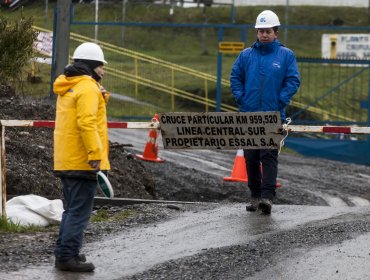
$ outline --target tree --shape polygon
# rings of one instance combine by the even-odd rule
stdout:
[[[22,19],[18,21],[12,22],[10,20],[0,17],[0,82],[20,81],[22,76],[22,70],[24,66],[28,64],[33,52],[33,44],[36,38],[36,33],[32,28],[32,19]]]

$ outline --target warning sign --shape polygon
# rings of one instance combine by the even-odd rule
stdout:
[[[165,149],[278,149],[280,142],[284,136],[278,132],[281,127],[280,112],[231,113],[225,112],[218,113],[213,112],[211,113],[159,113],[160,128],[163,141],[163,145]]]
[[[244,48],[244,43],[242,42],[219,42],[219,52],[222,53],[228,53],[233,54],[237,53],[237,54],[241,52]]]

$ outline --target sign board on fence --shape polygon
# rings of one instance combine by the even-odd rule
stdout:
[[[158,113],[164,149],[262,149],[278,149],[283,136],[279,131],[281,125],[280,112],[263,112],[247,113],[225,112],[199,113],[174,113]]]
[[[365,59],[363,60],[370,59],[370,34],[366,33],[361,34],[322,34],[322,57],[325,58],[350,59],[356,59],[358,60]]]
[[[245,47],[244,42],[219,42],[219,52],[224,53],[236,54],[235,53],[239,54],[244,48]]]
[[[52,55],[53,40],[53,36],[51,32],[39,32],[36,40],[34,43],[34,49],[40,53],[51,57]]]

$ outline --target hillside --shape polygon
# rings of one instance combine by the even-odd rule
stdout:
[[[119,1],[116,5],[100,4],[99,15],[100,25],[95,30],[95,4],[75,4],[71,32],[83,35],[93,40],[96,34],[99,40],[140,53],[211,75],[216,77],[218,64],[217,49],[220,29],[216,26],[201,28],[204,24],[231,24],[231,7],[191,8],[175,8],[173,15],[170,15],[168,6],[135,4],[130,0],[123,18],[129,26],[121,26],[122,7]],[[280,28],[280,40],[294,51],[298,57],[321,57],[321,35],[328,33],[363,33],[368,23],[367,10],[362,8],[340,7],[291,6],[286,14],[285,6],[250,6],[248,7],[237,7],[235,11],[235,25],[229,25],[223,31],[223,41],[236,41],[245,40],[248,47],[255,39],[255,32],[253,25],[255,18],[260,11],[267,8],[273,8],[279,15],[282,23],[292,25],[290,29]],[[137,61],[132,57],[107,50],[106,57],[110,68],[132,74],[138,69],[140,77],[162,83],[168,87],[174,83],[176,87],[189,93],[204,96],[205,92],[204,80],[179,72],[172,73],[171,69],[162,67],[142,61]],[[155,96],[157,111],[174,105],[177,112],[190,107],[197,111],[199,106],[193,102],[179,98],[172,101],[169,93],[163,93],[145,85],[138,85],[132,78],[122,79],[123,74],[119,72],[108,76],[103,80],[108,90],[143,101],[152,103],[151,99]],[[53,26],[54,3],[50,2],[47,11],[42,1],[34,1],[23,8],[13,12],[5,9],[0,10],[0,16],[9,17],[15,20],[24,17],[32,17],[36,26],[52,30]],[[40,97],[48,96],[50,89],[50,66],[45,64],[36,64],[36,75],[40,77],[41,83],[25,83],[18,88],[23,87],[25,94]],[[152,116],[155,109],[116,101],[115,105],[108,108],[112,116],[130,116],[141,115]],[[222,78],[228,81],[231,68],[237,54],[223,55],[222,62]],[[209,99],[215,100],[216,83],[208,82]],[[232,99],[227,88],[223,87],[223,102],[228,102]],[[70,53],[82,42],[70,39]],[[31,65],[25,69],[25,81],[32,71]],[[337,28],[347,28],[342,30]]]
[[[216,49],[214,45],[218,36],[216,28],[206,29],[206,34],[202,34],[202,30],[197,28],[184,28],[177,26],[173,28],[161,27],[143,27],[127,26],[123,29],[118,24],[122,19],[122,7],[120,3],[107,5],[100,4],[98,17],[99,22],[109,22],[110,26],[99,25],[99,39],[108,42],[118,45],[123,45],[127,48],[157,56],[164,59],[169,58],[174,61],[191,63],[202,52],[202,40],[206,39],[206,47],[209,54],[215,54]],[[365,8],[339,7],[292,6],[287,10],[285,6],[240,6],[235,8],[234,25],[248,25],[253,26],[256,17],[261,10],[272,9],[278,14],[283,25],[293,25],[286,36],[284,27],[281,28],[281,40],[287,38],[288,46],[294,50],[298,56],[320,56],[320,47],[321,33],[333,31],[333,27],[342,27],[351,28],[368,26],[369,22],[368,12]],[[232,20],[230,7],[192,8],[186,8],[176,7],[171,16],[168,6],[145,4],[134,4],[130,1],[125,10],[124,21],[131,23],[162,23],[181,24],[185,23],[194,24],[230,24]],[[53,15],[54,3],[49,4],[47,13],[43,2],[35,1],[22,9],[11,11],[4,9],[0,10],[0,16],[16,18],[25,17],[33,17],[35,25],[49,29],[53,28]],[[95,22],[95,5],[83,3],[74,5],[73,21],[77,23],[72,25],[72,31],[88,36],[94,37],[94,25],[81,25],[76,22]],[[227,28],[224,40],[240,38],[240,30],[233,31]],[[247,33],[247,45],[254,40],[254,31],[252,27]],[[314,30],[306,29],[310,26],[316,26]],[[186,55],[187,59],[180,59],[181,55]],[[317,26],[328,29],[319,30]],[[350,29],[342,32],[351,32]],[[356,31],[360,33],[365,31]]]

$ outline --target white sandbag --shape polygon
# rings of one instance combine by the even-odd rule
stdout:
[[[30,194],[32,195],[28,195],[18,196],[11,199],[7,202],[6,207],[7,217],[11,219],[13,222],[22,224],[23,225],[29,225],[31,224],[41,226],[46,226],[50,224],[55,224],[60,223],[63,211],[64,211],[62,202],[60,199],[50,200],[46,198],[39,196]]]
[[[48,220],[44,218],[40,215],[34,212],[29,210],[26,206],[22,205],[16,205],[9,207],[7,205],[6,210],[7,218],[11,220],[13,223],[18,224],[24,226],[29,226],[33,225],[37,226],[44,227],[48,226],[49,224]]]

